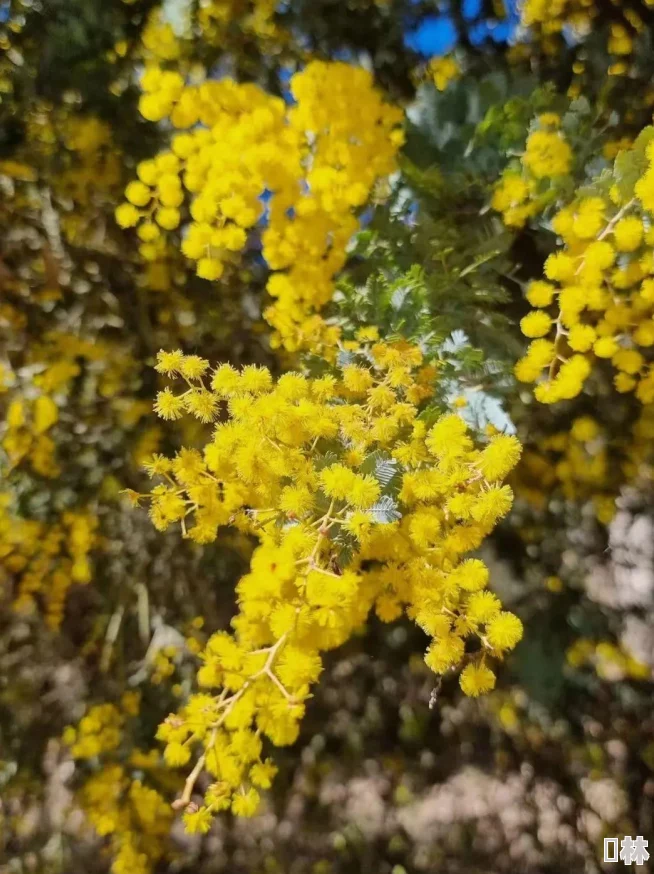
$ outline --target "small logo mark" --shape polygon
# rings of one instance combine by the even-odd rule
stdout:
[[[637,836],[633,838],[630,836],[624,836],[621,841],[617,838],[604,838],[604,862],[609,862],[616,863],[620,861],[629,866],[633,864],[641,865],[651,857],[647,849],[648,845],[648,841],[641,836]]]

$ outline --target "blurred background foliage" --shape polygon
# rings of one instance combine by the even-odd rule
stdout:
[[[513,872],[600,871],[603,836],[650,833],[654,800],[654,750],[651,700],[654,659],[654,558],[650,410],[613,390],[610,371],[599,367],[585,393],[554,408],[538,405],[512,371],[526,344],[517,324],[529,309],[522,291],[557,245],[547,206],[522,228],[507,227],[489,202],[507,162],[520,155],[534,116],[559,112],[576,164],[556,198],[568,198],[652,120],[652,8],[646,3],[561,3],[556,27],[502,2],[201,0],[189,3],[144,0],[3,0],[0,7],[0,346],[2,463],[0,503],[0,872],[103,872],[112,866],[111,848],[84,820],[77,791],[107,763],[75,764],[60,737],[95,705],[139,693],[138,716],[126,719],[115,759],[171,799],[179,787],[173,774],[133,758],[153,748],[156,726],[190,689],[198,649],[208,633],[227,627],[234,610],[234,584],[248,561],[253,544],[232,532],[201,548],[174,532],[156,533],[143,513],[127,507],[120,491],[143,486],[142,464],[151,454],[201,442],[203,429],[183,422],[163,427],[153,414],[156,350],[180,348],[218,362],[265,363],[278,372],[294,364],[290,356],[271,352],[263,313],[267,270],[256,239],[226,281],[211,283],[194,276],[173,233],[152,258],[145,258],[135,233],[118,229],[112,214],[138,162],[167,142],[166,125],[147,122],[138,114],[139,76],[154,47],[147,28],[157,14],[175,30],[188,12],[191,22],[182,50],[187,69],[254,82],[284,96],[290,74],[314,57],[366,64],[380,88],[407,111],[407,138],[397,175],[365,210],[327,315],[348,337],[370,324],[438,350],[443,403],[456,403],[476,427],[517,431],[526,450],[515,480],[516,506],[483,551],[502,601],[525,621],[525,639],[502,672],[496,693],[478,702],[463,698],[453,677],[437,690],[421,658],[427,638],[410,624],[375,621],[331,658],[296,744],[279,756],[280,772],[264,815],[241,824],[226,817],[203,839],[186,836],[173,821],[148,870],[219,872]],[[443,83],[428,61],[452,50],[456,63],[452,81]],[[591,418],[598,432],[590,443],[575,436],[574,423]],[[616,53],[617,27],[629,34],[630,51]]]

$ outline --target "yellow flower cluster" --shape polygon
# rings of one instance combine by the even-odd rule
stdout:
[[[162,647],[148,657],[149,681],[156,686],[171,678],[182,665],[186,655],[197,655],[203,647],[205,638],[200,631],[204,624],[204,619],[201,615],[194,618],[191,622],[186,624],[184,643],[170,644]],[[178,694],[182,687],[177,683],[173,683],[172,688],[173,694]]]
[[[461,69],[455,57],[449,56],[437,57],[432,58],[427,66],[427,73],[432,80],[438,91],[445,91],[449,83],[460,77]]]
[[[61,193],[70,197],[81,206],[88,204],[92,199],[103,195],[107,200],[116,196],[116,186],[120,183],[122,175],[120,155],[115,145],[110,126],[105,122],[93,116],[75,118],[67,117],[61,122],[59,135],[64,147],[72,153],[69,169],[57,176],[56,183]]]
[[[185,10],[174,25],[166,21],[161,9],[155,8],[149,17],[141,37],[141,55],[147,63],[176,61],[183,57],[192,32],[196,34],[195,39],[228,51],[231,46],[238,50],[243,42],[249,38],[256,42],[279,44],[286,41],[286,34],[275,21],[275,14],[278,4],[277,0],[200,0],[190,9]]]
[[[34,472],[44,477],[55,478],[59,475],[60,469],[55,459],[56,446],[54,442],[47,432],[58,420],[59,414],[57,405],[49,395],[40,395],[32,401],[19,397],[11,401],[7,409],[2,445],[10,470],[27,461]]]
[[[122,731],[125,720],[125,715],[120,708],[113,704],[107,703],[92,706],[76,727],[68,726],[65,730],[62,738],[64,743],[70,747],[72,756],[76,759],[90,759],[117,749],[122,739]],[[138,709],[138,701],[128,701],[129,707],[133,703]],[[135,693],[127,693],[133,697]]]
[[[581,416],[573,421],[569,431],[559,431],[540,440],[537,446],[526,449],[513,482],[517,496],[524,498],[537,508],[543,508],[556,488],[565,499],[580,504],[592,500],[598,520],[607,525],[615,513],[615,499],[618,489],[610,490],[609,454],[611,449],[606,432],[591,416]]]
[[[462,418],[455,414],[443,415],[431,425],[418,412],[432,394],[437,368],[424,361],[421,350],[404,342],[384,343],[371,341],[345,353],[347,360],[311,378],[299,372],[287,372],[274,383],[269,370],[251,365],[239,371],[224,363],[210,373],[208,361],[179,352],[159,353],[158,372],[185,380],[188,388],[179,394],[166,387],[157,397],[156,410],[170,420],[189,412],[203,422],[218,422],[204,452],[184,448],[172,459],[156,455],[146,468],[164,481],[150,495],[150,515],[159,530],[179,522],[189,537],[202,544],[215,539],[219,526],[232,525],[259,538],[249,571],[237,585],[240,612],[232,621],[234,633],[218,632],[207,641],[197,679],[202,691],[161,725],[157,736],[166,743],[164,757],[169,766],[185,766],[199,745],[200,752],[177,806],[186,809],[185,824],[190,831],[206,832],[215,812],[229,808],[239,816],[255,814],[260,790],[268,787],[276,769],[264,755],[264,737],[277,746],[294,743],[311,686],[322,672],[322,652],[343,644],[373,609],[383,621],[392,622],[406,611],[432,639],[424,660],[438,674],[464,665],[459,681],[464,693],[474,696],[492,689],[496,681],[488,657],[500,658],[521,639],[522,625],[487,588],[489,573],[482,561],[463,557],[478,546],[511,506],[512,492],[501,483],[519,459],[521,448],[514,436],[496,435],[478,449]],[[189,806],[196,778],[203,768],[214,777],[201,807]]]
[[[170,645],[159,650],[155,655],[152,660],[150,680],[155,685],[161,684],[166,678],[170,678],[175,672],[176,668],[176,660],[179,656],[179,651],[178,647]]]
[[[63,238],[76,245],[89,240],[88,209],[116,202],[123,179],[121,154],[114,140],[110,126],[104,121],[92,115],[73,115],[46,102],[40,102],[31,107],[26,120],[26,148],[35,168],[34,172],[45,180],[56,198],[73,201],[76,208],[63,210],[57,215]],[[51,168],[56,161],[57,171],[53,174]]]
[[[583,0],[553,0],[549,2],[545,0],[526,0],[521,6],[521,23],[525,26],[539,31],[544,35],[559,33],[568,25],[582,32],[588,28],[596,10],[593,2],[583,2]]]
[[[27,464],[35,474],[54,479],[61,474],[56,458],[56,444],[48,432],[59,422],[59,406],[56,400],[69,393],[74,379],[82,373],[81,362],[95,365],[98,392],[109,399],[122,388],[126,373],[134,364],[127,354],[115,355],[109,345],[80,338],[68,333],[54,331],[45,333],[39,344],[33,344],[28,351],[28,363],[37,365],[35,374],[25,383],[21,383],[15,375],[7,372],[6,377],[13,392],[7,406],[4,424],[0,424],[1,442],[10,470]]]
[[[149,16],[146,24],[141,35],[141,53],[148,63],[155,62],[175,61],[180,57],[182,50],[182,44],[171,24],[165,20],[160,9],[155,8]]]
[[[615,435],[590,416],[579,416],[572,421],[569,431],[558,430],[532,444],[526,444],[521,461],[510,480],[517,496],[539,511],[545,510],[556,494],[578,506],[592,505],[596,519],[602,524],[608,525],[616,513],[616,499],[626,484],[649,488],[654,478],[654,455],[652,451],[654,436],[654,405],[645,405],[632,426],[623,434]]]
[[[50,525],[39,521],[22,519],[11,512],[11,495],[0,495],[0,565],[7,576],[16,581],[17,591],[14,607],[17,611],[30,614],[37,609],[37,603],[41,603],[47,625],[56,630],[63,619],[66,595],[72,584],[87,584],[92,576],[89,554],[96,544],[97,518],[90,512],[65,512],[58,523]]]
[[[295,103],[289,105],[252,84],[238,84],[228,78],[187,86],[180,74],[148,66],[142,80],[141,113],[152,121],[168,117],[179,132],[173,136],[170,150],[138,165],[138,178],[126,188],[126,201],[116,211],[117,222],[124,227],[138,226],[142,255],[149,260],[158,257],[161,229],[172,230],[182,223],[184,202],[189,193],[191,222],[185,229],[182,251],[197,264],[198,276],[217,281],[252,239],[255,227],[261,235],[262,253],[272,271],[267,290],[276,301],[266,310],[266,318],[277,331],[277,341],[290,350],[317,345],[325,332],[329,343],[335,339],[317,314],[333,296],[333,278],[345,262],[347,245],[357,226],[356,213],[367,201],[377,181],[395,170],[395,154],[403,139],[401,111],[384,102],[367,71],[344,63],[313,62],[291,79],[290,87]]]
[[[172,817],[171,809],[160,793],[144,784],[142,774],[156,768],[159,763],[158,755],[134,749],[124,766],[112,760],[106,762],[85,781],[78,795],[79,802],[90,823],[100,837],[110,836],[110,851],[113,858],[111,874],[150,874],[166,852]],[[125,692],[119,706],[108,703],[92,706],[77,726],[70,726],[65,729],[62,739],[76,760],[94,759],[114,753],[122,743],[127,719],[139,715],[140,697],[138,692]],[[140,771],[139,778],[134,779],[131,775],[133,771]]]
[[[627,481],[635,482],[639,479],[643,482],[651,483],[654,479],[654,457],[652,451],[654,444],[654,405],[649,404],[643,406],[641,411],[633,426],[624,450],[624,460],[622,464],[622,468]]]
[[[509,227],[521,228],[533,216],[540,212],[551,199],[555,184],[570,172],[572,161],[572,150],[560,129],[560,117],[553,112],[540,115],[527,139],[525,149],[519,165],[511,164],[505,171],[495,188],[491,202],[492,207],[502,214],[503,221]]]
[[[654,141],[643,150],[644,166],[631,194],[627,196],[619,178],[621,160],[636,155],[639,145],[617,157],[613,173],[613,184],[609,185],[604,177],[596,193],[579,197],[555,215],[552,225],[564,245],[545,262],[545,279],[534,282],[527,288],[527,299],[534,308],[521,322],[522,333],[534,340],[514,371],[522,382],[538,382],[534,396],[545,404],[577,397],[597,360],[608,359],[615,369],[614,386],[619,393],[633,392],[644,405],[654,403],[654,368],[649,360],[649,351],[654,344],[654,232],[650,227],[654,204]]]
[[[635,680],[650,680],[652,671],[649,666],[637,660],[620,646],[608,641],[601,641],[597,642],[587,638],[581,637],[567,650],[566,657],[568,663],[571,667],[578,668],[587,665],[592,666],[600,678],[615,682],[627,678]]]
[[[602,20],[600,5],[594,0],[530,0],[525,0],[520,6],[521,25],[535,35],[546,54],[553,55],[560,51],[566,43],[564,32],[568,34],[573,33],[577,39],[582,39],[598,30]],[[642,17],[634,7],[622,6],[617,7],[624,17],[624,22],[611,21],[605,48],[614,58],[608,69],[609,75],[624,75],[629,69],[626,59],[632,54],[634,47],[634,34],[641,33],[646,27]]]
[[[277,0],[201,0],[197,15],[203,38],[216,45],[225,40],[225,31],[236,22],[241,34],[251,34],[260,39],[280,38],[281,33],[273,18],[278,4]]]
[[[111,869],[112,874],[151,874],[168,850],[169,834],[172,821],[172,811],[163,796],[155,789],[147,785],[140,779],[133,779],[125,768],[119,764],[115,763],[104,766],[87,780],[79,794],[80,804],[90,823],[100,837],[110,836],[109,851],[113,858]]]

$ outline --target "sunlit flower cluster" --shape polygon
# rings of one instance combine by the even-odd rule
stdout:
[[[567,651],[566,658],[569,665],[574,668],[591,666],[600,678],[613,682],[617,682],[626,678],[637,680],[650,680],[652,671],[650,667],[636,659],[621,646],[609,641],[597,641],[581,636]]]
[[[172,24],[166,20],[161,9],[155,6],[149,16],[141,34],[141,52],[147,63],[177,61],[182,53],[182,43]]]
[[[566,137],[560,129],[560,117],[554,113],[544,113],[537,118],[527,138],[524,152],[519,161],[511,162],[496,185],[491,202],[492,207],[502,214],[503,221],[509,227],[521,228],[532,217],[540,213],[555,195],[557,185],[569,174],[572,164],[572,151]]]
[[[645,405],[631,427],[622,434],[616,434],[589,415],[577,416],[570,424],[527,443],[519,464],[511,478],[511,484],[517,496],[538,512],[547,510],[555,499],[562,497],[571,506],[592,506],[596,518],[602,525],[609,525],[616,512],[616,500],[626,485],[642,486],[654,480],[654,454],[652,450],[654,435],[654,405]]]
[[[531,36],[535,36],[545,53],[551,55],[561,52],[570,40],[582,41],[598,30],[603,21],[601,5],[595,0],[525,0],[520,5],[521,24]],[[612,61],[607,71],[610,76],[625,75],[629,69],[629,61],[634,49],[635,36],[644,31],[646,26],[644,20],[635,7],[620,8],[624,20],[610,20],[605,39],[605,47]]]
[[[120,152],[115,143],[110,126],[103,120],[92,115],[73,115],[68,111],[57,110],[45,101],[30,107],[30,112],[26,119],[26,136],[35,178],[42,173],[51,187],[51,195],[73,203],[76,208],[63,211],[57,217],[63,236],[74,244],[87,243],[91,229],[83,217],[84,210],[105,203],[114,203],[119,194],[123,176]],[[51,180],[47,171],[54,160],[58,162],[58,172]]]
[[[561,430],[539,440],[538,445],[525,450],[514,481],[515,492],[540,510],[545,507],[552,494],[559,493],[568,501],[582,505],[589,501],[593,502],[598,519],[607,525],[615,513],[615,493],[609,490],[616,473],[619,482],[625,481],[619,469],[615,472],[610,471],[610,451],[612,447],[605,429],[589,415],[574,419],[569,430]]]
[[[533,341],[516,367],[517,378],[525,382],[537,382],[534,395],[545,404],[577,397],[596,363],[602,360],[610,361],[615,371],[614,386],[621,393],[633,392],[644,405],[654,402],[654,369],[649,360],[649,350],[654,344],[654,234],[650,226],[654,202],[654,150],[647,130],[630,150],[618,156],[611,176],[603,175],[588,192],[557,212],[552,222],[553,229],[563,241],[561,248],[549,256],[545,264],[545,279],[533,282],[527,289],[527,299],[534,308],[521,322],[522,333]],[[625,162],[637,170],[637,176],[629,182],[622,173]]]
[[[461,73],[461,69],[456,59],[452,55],[446,56],[438,56],[431,59],[427,66],[427,72],[436,87],[439,91],[444,91],[447,87],[449,83],[457,79]]]
[[[26,353],[26,366],[15,370],[4,367],[4,420],[0,425],[3,474],[7,482],[2,501],[0,548],[2,566],[8,583],[15,591],[14,608],[24,614],[42,613],[49,628],[59,629],[64,616],[66,598],[71,586],[88,584],[92,577],[91,553],[99,544],[97,506],[84,503],[62,512],[52,507],[25,513],[17,495],[25,491],[27,482],[59,481],[64,472],[58,449],[58,440],[70,440],[60,420],[60,410],[69,408],[74,387],[83,379],[88,392],[107,401],[107,408],[124,429],[129,430],[145,412],[144,404],[133,398],[113,398],[124,388],[125,374],[133,364],[127,355],[111,357],[111,345],[81,339],[73,334],[51,331],[43,333],[40,343],[33,343]],[[15,490],[15,483],[21,483],[21,490]],[[71,458],[65,458],[69,471]]]
[[[169,805],[162,794],[146,782],[147,777],[155,773],[160,764],[159,757],[155,751],[146,753],[134,748],[122,764],[116,761],[116,752],[124,737],[124,728],[127,720],[138,716],[140,708],[139,694],[135,692],[125,692],[119,706],[109,703],[92,706],[76,726],[70,726],[64,731],[63,740],[70,748],[72,756],[78,760],[105,760],[101,766],[90,774],[78,792],[78,801],[88,820],[99,836],[109,838],[108,849],[112,856],[111,874],[151,874],[157,863],[168,851],[170,828],[173,814]]]
[[[347,244],[357,228],[356,212],[368,201],[376,182],[394,171],[396,151],[403,139],[401,110],[384,102],[367,71],[344,63],[311,62],[291,79],[290,90],[295,102],[292,106],[252,84],[238,84],[231,79],[211,80],[188,86],[180,74],[149,65],[142,79],[141,113],[154,121],[168,117],[179,132],[172,137],[171,150],[138,165],[138,178],[126,187],[126,200],[115,213],[122,227],[137,226],[143,257],[155,259],[159,252],[161,233],[184,224],[183,253],[196,263],[199,277],[217,281],[258,233],[261,237],[262,253],[272,271],[267,289],[274,302],[266,311],[266,318],[277,331],[277,341],[292,350],[335,338],[317,314],[332,297],[334,276],[345,263]],[[186,226],[185,204],[188,200],[191,220]]]
[[[127,712],[138,712],[138,696],[134,693],[128,693],[124,713],[122,708],[110,703],[106,703],[92,706],[76,726],[70,726],[64,731],[63,740],[70,748],[72,756],[77,759],[91,759],[117,749],[122,739],[122,731]]]
[[[42,608],[47,626],[57,629],[62,622],[67,592],[72,585],[89,583],[92,576],[90,554],[97,542],[97,517],[88,511],[65,512],[57,522],[49,525],[39,521],[21,518],[12,511],[12,497],[8,492],[0,496],[0,563],[6,583],[13,583],[17,589],[14,607],[18,612],[30,614]]]
[[[60,469],[55,460],[55,443],[47,433],[58,420],[58,407],[50,396],[43,394],[31,401],[18,397],[10,402],[7,409],[2,445],[10,469],[28,461],[34,473],[53,479],[59,475]]]
[[[169,850],[169,836],[172,819],[172,811],[165,798],[154,788],[144,783],[141,779],[132,777],[127,769],[119,764],[111,764],[100,769],[87,780],[79,794],[80,805],[98,835],[109,838],[108,848],[112,858],[111,874],[151,874],[157,864]]]
[[[190,831],[207,831],[213,814],[229,807],[238,815],[251,816],[259,806],[259,790],[268,788],[276,767],[265,757],[264,738],[279,746],[294,742],[310,690],[322,671],[321,652],[342,645],[373,609],[387,623],[407,612],[432,639],[424,660],[438,674],[463,666],[460,681],[464,693],[474,696],[494,688],[495,676],[487,661],[512,649],[522,636],[522,625],[487,588],[489,573],[482,561],[463,557],[476,548],[511,506],[512,491],[501,483],[520,457],[520,444],[513,436],[497,435],[477,449],[464,421],[455,413],[426,419],[418,414],[432,394],[436,371],[417,347],[404,343],[371,342],[349,351],[339,366],[324,365],[320,376],[289,371],[274,382],[268,370],[253,365],[239,371],[224,363],[211,372],[208,361],[178,352],[160,352],[156,369],[171,377],[182,377],[188,388],[181,393],[168,387],[158,394],[156,409],[163,418],[175,419],[187,412],[205,422],[218,422],[204,452],[184,448],[172,459],[156,455],[147,466],[151,474],[163,481],[149,495],[151,519],[159,530],[180,523],[187,535],[201,544],[214,540],[220,526],[232,525],[259,538],[249,572],[236,585],[240,611],[233,621],[234,633],[217,632],[207,642],[197,680],[203,690],[160,726],[158,737],[167,744],[163,755],[170,766],[185,766],[201,748],[178,804]],[[197,776],[203,768],[215,778],[200,806],[189,807]],[[146,496],[130,494],[136,504]]]
[[[231,26],[237,25],[241,34],[247,35],[251,34],[260,39],[280,38],[280,31],[274,20],[275,11],[278,5],[277,0],[201,0],[197,14],[203,37],[210,42],[217,44],[220,40],[225,38],[225,31]]]
[[[123,387],[126,374],[134,364],[127,355],[112,355],[112,348],[106,344],[81,339],[73,334],[52,331],[44,333],[39,344],[35,344],[27,351],[29,363],[33,365],[29,370],[30,376],[27,381],[20,379],[6,367],[5,384],[7,405],[4,423],[0,424],[1,443],[6,459],[6,473],[23,465],[42,477],[55,478],[61,474],[56,455],[56,444],[51,432],[59,420],[59,404],[66,403],[76,378],[81,375],[83,363],[93,370],[98,392],[106,398],[112,398]]]
[[[545,37],[560,33],[567,26],[583,33],[587,31],[596,12],[595,3],[578,0],[555,0],[549,3],[544,0],[526,0],[521,6],[521,21],[524,26],[539,32]]]

